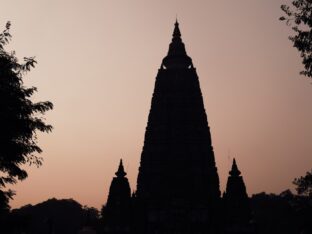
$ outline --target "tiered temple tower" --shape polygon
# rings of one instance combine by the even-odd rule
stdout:
[[[163,60],[157,75],[145,136],[144,146],[142,152],[137,185],[136,198],[143,208],[146,226],[143,233],[208,233],[214,233],[217,225],[217,213],[220,197],[219,182],[210,133],[197,74],[191,59],[187,54],[182,40],[178,22],[176,22],[174,29],[172,41],[169,46],[168,54]]]
[[[241,175],[241,173],[238,168],[235,159],[234,158],[231,170],[230,170],[225,192],[223,196],[224,212],[224,216],[223,214],[224,219],[225,233],[228,234],[242,234],[253,233],[253,227],[251,223],[251,212],[249,204],[249,199],[246,190],[245,184]]]
[[[117,172],[115,173],[116,177],[112,180],[106,205],[103,208],[102,213],[104,224],[105,230],[104,228],[105,233],[115,234],[126,233],[130,233],[131,229],[130,227],[132,220],[131,216],[132,212],[131,196],[131,192],[128,180],[126,177],[126,173],[123,166],[122,159],[120,162]]]

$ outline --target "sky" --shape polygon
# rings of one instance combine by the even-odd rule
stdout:
[[[84,0],[17,0],[11,1],[1,0],[0,25],[3,30],[7,20],[11,21],[12,40],[6,50],[15,50],[18,57],[36,56],[38,64],[25,78],[25,86],[37,86],[39,92],[34,95],[33,101],[52,101],[55,107],[45,115],[46,122],[53,125],[54,129],[51,134],[38,134],[38,143],[43,150],[44,163],[40,168],[25,166],[30,176],[12,187],[17,193],[10,205],[15,208],[28,204],[35,204],[51,198],[73,198],[82,204],[99,208],[106,202],[109,186],[119,163],[119,159],[123,158],[132,190],[136,189],[136,179],[156,74],[163,58],[167,53],[176,16],[180,24],[180,28],[187,52],[197,70],[209,123],[221,187],[223,192],[233,156],[235,157],[250,195],[261,192],[279,193],[289,188],[293,189],[292,180],[312,168],[312,107],[312,81],[298,74],[303,68],[299,54],[288,39],[292,33],[291,29],[277,19],[283,14],[279,6],[287,1],[278,0],[239,0],[235,1],[221,0],[216,1],[206,0],[162,0],[156,1]]]

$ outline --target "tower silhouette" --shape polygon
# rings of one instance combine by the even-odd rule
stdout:
[[[145,136],[137,182],[136,198],[144,205],[147,228],[145,233],[167,232],[192,233],[198,229],[203,229],[207,226],[212,226],[215,211],[218,205],[220,197],[219,182],[210,133],[197,74],[191,59],[187,54],[182,40],[178,21],[174,26],[173,36],[167,56],[163,60],[157,75]]]
[[[131,209],[132,211],[131,202],[131,192],[128,180],[126,177],[126,173],[123,166],[122,159],[120,162],[117,172],[115,173],[116,177],[112,180],[106,205],[102,208],[102,214],[104,222],[105,230],[104,228],[105,233],[117,234],[118,233],[130,233],[131,217]]]
[[[230,234],[249,234],[254,232],[253,227],[250,222],[251,218],[251,212],[249,203],[249,199],[247,194],[245,184],[241,175],[241,173],[238,168],[235,159],[233,159],[232,167],[229,173],[229,176],[227,181],[226,190],[223,196],[224,212],[224,217],[225,233]]]

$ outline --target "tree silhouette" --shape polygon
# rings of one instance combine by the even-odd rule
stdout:
[[[52,198],[34,205],[26,205],[17,209],[13,209],[10,213],[7,224],[8,232],[3,233],[23,233],[46,234],[52,233],[61,234],[76,234],[84,227],[92,227],[92,229],[96,229],[98,224],[98,210],[92,207],[83,206],[73,199],[58,199]],[[0,233],[3,234],[2,230],[0,225]]]
[[[308,171],[305,176],[300,176],[302,177],[296,178],[294,179],[293,184],[295,184],[297,186],[296,191],[297,191],[299,195],[303,195],[308,196],[312,198],[312,169],[311,172]]]
[[[291,2],[291,6],[283,5],[282,4],[281,8],[287,16],[280,17],[280,21],[286,21],[287,26],[291,26],[296,35],[290,36],[289,39],[293,42],[293,46],[297,48],[300,53],[303,60],[302,62],[304,66],[304,70],[299,73],[311,78],[312,78],[312,0],[294,0]]]
[[[30,98],[37,91],[36,87],[32,87],[28,88],[24,86],[23,81],[24,75],[32,69],[36,63],[35,57],[24,58],[24,63],[19,63],[14,51],[10,52],[5,51],[4,46],[9,43],[11,36],[9,31],[11,22],[7,22],[5,30],[0,35],[0,201],[1,209],[8,209],[8,202],[14,194],[13,191],[4,189],[7,184],[13,184],[20,180],[27,178],[27,172],[21,167],[25,164],[40,166],[43,158],[36,156],[36,153],[41,153],[41,149],[37,144],[37,131],[44,132],[51,132],[52,126],[45,123],[42,115],[47,111],[53,108],[52,102],[32,102]]]

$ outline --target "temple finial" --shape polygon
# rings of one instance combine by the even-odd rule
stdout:
[[[176,21],[174,25],[175,25],[173,33],[173,37],[172,41],[176,40],[177,38],[180,42],[181,40],[181,35],[179,27],[179,24],[177,19],[176,17]]]
[[[232,167],[230,172],[228,173],[232,176],[239,176],[241,173],[238,169],[235,158],[234,157]]]
[[[118,171],[114,174],[118,177],[125,177],[127,173],[124,171],[124,169],[122,159],[120,159],[120,163],[118,169]]]
[[[182,41],[179,26],[178,20],[176,18],[176,21],[174,25],[174,30],[172,36],[172,40],[169,46],[168,54],[167,55],[163,60],[161,67],[164,68],[168,69],[177,68],[193,68],[192,60],[191,59],[187,54],[186,52],[184,43]]]

